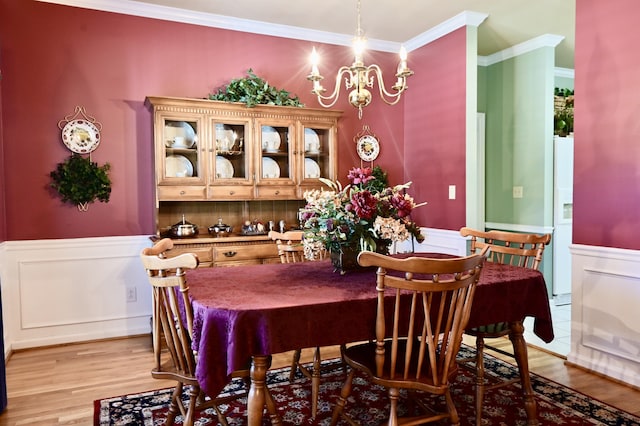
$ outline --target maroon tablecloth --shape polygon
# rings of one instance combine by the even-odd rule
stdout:
[[[201,387],[210,395],[217,395],[228,381],[228,374],[249,364],[251,354],[273,354],[300,348],[341,344],[374,338],[374,329],[376,305],[375,270],[354,271],[343,275],[334,273],[329,261],[289,264],[274,264],[227,268],[205,268],[187,271],[187,278],[194,309],[194,331],[193,348],[198,351],[199,358],[196,375]],[[547,292],[542,273],[533,270],[490,263],[486,263],[477,287],[468,328],[503,321],[516,321],[530,315],[535,318],[534,332],[548,343],[554,338]]]

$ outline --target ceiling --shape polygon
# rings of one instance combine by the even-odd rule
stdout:
[[[362,0],[361,11],[361,26],[369,40],[379,40],[400,43],[404,43],[465,11],[479,12],[489,15],[478,28],[479,56],[487,56],[545,34],[559,35],[565,37],[556,48],[556,67],[574,69],[575,28],[575,0]],[[250,20],[265,23],[283,25],[351,36],[355,33],[357,18],[355,0],[141,0],[137,3],[147,3],[187,10]]]

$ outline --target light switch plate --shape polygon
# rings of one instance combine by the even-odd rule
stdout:
[[[513,198],[523,198],[523,187],[521,186],[514,186],[513,189]]]
[[[449,199],[451,200],[455,200],[456,198],[456,186],[454,185],[449,185]]]

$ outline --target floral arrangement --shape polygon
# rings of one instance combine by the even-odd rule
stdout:
[[[305,192],[306,206],[299,211],[304,234],[305,257],[314,258],[319,251],[325,250],[336,253],[346,250],[359,252],[365,250],[375,251],[386,254],[391,243],[406,240],[413,236],[419,242],[425,240],[419,228],[409,217],[413,209],[426,203],[416,204],[413,199],[406,191],[412,182],[392,187],[388,186],[386,173],[378,166],[372,168],[352,168],[348,174],[349,183],[344,189],[339,182],[321,179],[330,190],[314,190]]]

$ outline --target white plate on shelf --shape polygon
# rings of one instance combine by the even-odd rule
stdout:
[[[279,134],[276,129],[270,126],[262,126],[262,149],[267,152],[278,152],[281,143],[281,139]]]
[[[216,177],[221,178],[233,178],[234,174],[234,169],[232,163],[226,158],[222,156],[216,156]]]
[[[305,151],[308,153],[318,153],[320,149],[320,140],[318,135],[315,130],[309,128],[305,128]]]
[[[231,151],[235,143],[235,139],[233,134],[233,130],[230,126],[223,124],[218,124],[214,127],[216,127],[216,150],[227,151]]]
[[[271,178],[280,178],[280,169],[276,161],[269,157],[263,157],[262,162],[262,177],[266,179]]]
[[[180,148],[193,148],[197,141],[197,137],[193,128],[188,122],[180,121],[167,121],[165,125],[165,143],[167,147]],[[179,137],[179,142],[175,144],[175,138]]]
[[[167,177],[193,177],[193,166],[187,157],[180,155],[170,155],[172,156],[167,156],[165,160],[166,174]]]
[[[308,158],[305,158],[305,178],[320,178],[321,172],[320,173],[320,168],[317,162],[312,159]]]

